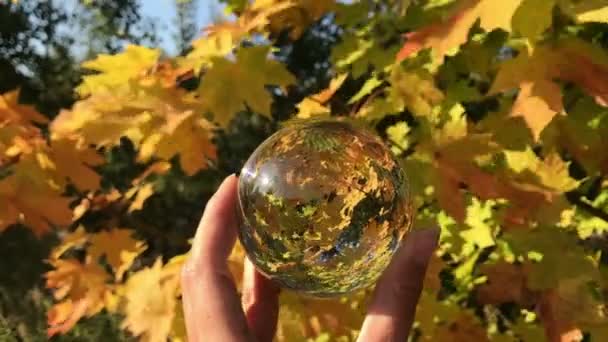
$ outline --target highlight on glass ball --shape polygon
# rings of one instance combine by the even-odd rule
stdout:
[[[330,297],[348,293],[374,284],[387,266],[401,241],[411,228],[412,212],[406,175],[390,151],[376,135],[349,122],[335,119],[317,120],[293,123],[278,131],[261,144],[250,157],[241,172],[238,189],[241,218],[239,238],[249,258],[259,271],[275,281],[281,286],[314,297]]]

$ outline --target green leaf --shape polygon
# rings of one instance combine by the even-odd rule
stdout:
[[[513,15],[512,22],[513,28],[523,36],[526,37],[532,41],[536,41],[538,37],[550,27],[552,23],[552,11],[555,5],[555,0],[544,0],[540,1],[536,0],[524,0]]]
[[[470,228],[461,232],[460,236],[466,241],[474,244],[480,248],[487,248],[495,245],[495,238],[494,238],[498,226],[493,219],[493,209],[497,203],[491,200],[482,202],[475,198],[473,198],[471,203],[466,210],[466,217],[465,222]]]

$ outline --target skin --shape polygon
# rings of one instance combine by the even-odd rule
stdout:
[[[274,283],[257,272],[251,262],[245,258],[242,297],[238,293],[227,264],[227,259],[236,241],[237,233],[236,203],[237,199],[237,176],[227,177],[212,198],[208,201],[194,239],[190,257],[182,269],[182,295],[188,339],[193,342],[206,341],[257,341],[261,342],[272,341],[275,334],[278,314],[278,301],[280,290]],[[378,282],[358,339],[366,342],[405,341],[411,328],[429,260],[437,245],[438,229],[427,229],[412,232],[405,241]]]

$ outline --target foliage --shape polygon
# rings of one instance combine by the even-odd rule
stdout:
[[[51,121],[32,107],[20,104],[18,91],[5,92],[0,99],[0,231],[21,224],[39,236],[56,231],[60,241],[49,251],[46,284],[57,300],[48,312],[49,335],[67,333],[81,320],[110,312],[123,315],[122,328],[147,341],[184,340],[178,276],[201,207],[223,174],[238,169],[239,159],[225,153],[233,150],[245,157],[252,147],[237,144],[241,136],[258,142],[276,126],[266,120],[321,115],[348,115],[377,129],[400,159],[410,178],[418,228],[437,223],[442,231],[440,248],[432,261],[419,306],[413,339],[436,341],[499,340],[602,341],[608,339],[607,297],[608,157],[605,152],[608,127],[608,1],[477,0],[377,1],[356,2],[257,0],[228,2],[237,20],[211,25],[184,56],[163,59],[159,50],[133,45],[114,55],[99,55],[83,65],[92,71],[77,88],[79,100]],[[288,293],[282,294],[278,340],[352,340],[360,327],[369,290],[330,302],[307,299]],[[331,46],[330,63],[312,68],[328,86],[321,90],[288,60],[301,42],[323,33]],[[243,253],[237,245],[230,260],[231,268],[239,278]],[[180,207],[184,214],[162,217],[166,210]]]

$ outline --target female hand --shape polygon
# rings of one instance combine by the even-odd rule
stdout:
[[[231,175],[221,185],[218,190],[208,202],[196,233],[189,260],[185,263],[182,273],[182,299],[188,336],[190,342],[209,341],[235,342],[248,341],[272,341],[277,325],[279,288],[272,282],[257,272],[251,262],[246,259],[241,298],[238,293],[227,264],[227,259],[236,241],[237,229],[236,205],[237,199],[237,177]],[[378,282],[358,339],[367,342],[394,341],[405,341],[411,328],[429,259],[436,247],[439,232],[433,229],[410,233],[405,241]]]

